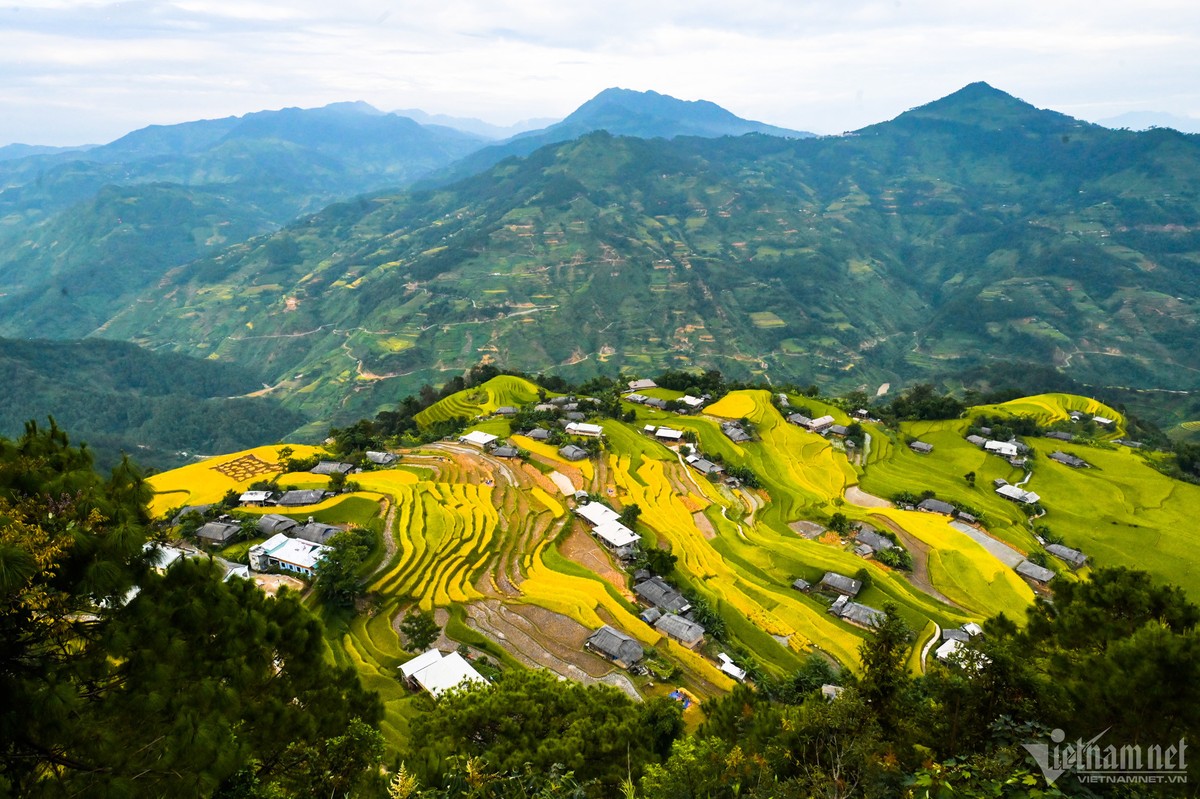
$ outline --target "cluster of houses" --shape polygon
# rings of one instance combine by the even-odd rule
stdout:
[[[934,652],[935,658],[944,662],[953,662],[958,652],[963,648],[965,643],[975,636],[982,634],[983,630],[979,625],[973,622],[969,622],[956,629],[942,629],[942,642]]]
[[[644,434],[655,438],[667,444],[677,444],[683,439],[684,431],[664,426],[647,425],[643,429]]]
[[[856,535],[856,545],[854,550],[856,554],[862,557],[868,557],[878,552],[897,548],[896,544],[888,538],[870,529],[860,529]]]
[[[1025,455],[1029,453],[1029,447],[1023,443],[1015,439],[1004,441],[986,438],[992,432],[990,428],[985,427],[980,430],[985,435],[972,434],[965,437],[967,441],[991,454],[997,455],[1004,458],[1013,466],[1019,468],[1024,467],[1026,463]]]
[[[1068,565],[1073,570],[1083,567],[1088,562],[1088,556],[1080,551],[1061,544],[1046,544],[1044,548],[1047,553]],[[1056,576],[1054,571],[1027,560],[1023,560],[1014,567],[1017,573],[1028,580],[1040,586],[1048,585]]]
[[[633,586],[634,593],[649,607],[640,614],[640,618],[668,637],[691,649],[697,648],[701,643],[706,632],[704,627],[692,618],[692,605],[680,592],[669,585],[661,577],[638,573],[643,578]]]
[[[476,430],[459,437],[459,442],[475,446],[495,457],[511,459],[520,457],[520,450],[512,445],[501,442],[500,438],[492,434]],[[602,428],[598,425],[570,422],[567,426],[567,432],[577,436],[598,437],[603,433]],[[559,448],[558,454],[568,461],[579,461],[589,458],[587,450],[575,444],[569,443]],[[526,436],[536,441],[547,441],[550,437],[550,432],[542,428],[536,428],[525,433]]]
[[[310,517],[307,523],[302,524],[291,518],[276,514],[265,514],[256,522],[259,532],[270,537],[262,543],[250,548],[248,555],[251,568],[256,571],[277,570],[301,575],[310,578],[314,576],[320,560],[329,548],[328,543],[332,537],[342,531],[339,527],[315,521]]]
[[[920,511],[945,515],[968,524],[976,524],[978,520],[973,514],[960,509],[948,502],[931,497],[923,500],[911,508]]]
[[[844,438],[850,433],[847,426],[835,423],[834,417],[830,415],[824,415],[814,419],[799,413],[793,413],[786,417],[787,421],[801,427],[810,432],[828,437]],[[864,414],[864,418],[868,415],[864,409],[863,411],[856,412]]]
[[[657,384],[651,379],[640,379],[629,382],[627,391],[623,395],[624,400],[632,403],[663,410],[668,409],[669,401],[644,395],[640,392],[655,388]],[[711,396],[707,394],[699,397],[686,394],[674,401],[686,406],[689,412],[696,412],[711,400]]]
[[[623,559],[629,559],[635,556],[640,538],[635,532],[622,523],[617,512],[600,502],[588,502],[577,505],[574,511],[576,515],[585,520],[592,528],[592,534],[619,557]]]
[[[885,618],[883,611],[852,601],[862,589],[862,581],[833,572],[826,572],[819,583],[815,586],[803,579],[797,579],[793,584],[793,588],[805,592],[815,591],[837,595],[827,612],[849,623],[868,629],[875,629]]]

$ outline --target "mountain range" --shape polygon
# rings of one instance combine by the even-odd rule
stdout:
[[[480,361],[530,371],[558,371],[577,379],[594,373],[716,366],[732,377],[858,388],[928,379],[961,386],[972,370],[1015,363],[1058,370],[1087,385],[1190,391],[1200,383],[1200,354],[1192,344],[1200,292],[1200,140],[1168,130],[1111,130],[1032,106],[986,84],[972,84],[947,97],[851,134],[823,138],[741,120],[716,106],[615,89],[603,92],[560,123],[486,147],[481,139],[351,104],[142,131],[99,150],[0,161],[10,213],[30,219],[0,259],[0,332],[10,335],[99,335],[243,365],[271,386],[275,395],[310,418],[353,419],[386,406],[424,382],[439,383]],[[106,186],[113,163],[132,179]],[[245,178],[230,153],[244,155]],[[325,170],[295,167],[301,157]],[[369,192],[387,179],[399,188]],[[322,205],[340,190],[348,200]],[[409,161],[397,162],[401,138]]]

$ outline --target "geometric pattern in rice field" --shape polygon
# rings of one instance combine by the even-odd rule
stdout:
[[[280,467],[266,462],[253,455],[245,455],[234,460],[226,462],[210,468],[228,477],[236,482],[245,482],[262,475],[273,474],[280,472]]]

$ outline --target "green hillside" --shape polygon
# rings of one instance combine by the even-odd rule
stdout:
[[[1193,278],[1199,245],[1189,227],[1199,216],[1200,144],[1172,131],[1115,132],[1035,108],[980,83],[953,95],[850,136],[796,140],[762,136],[716,139],[638,140],[599,133],[544,149],[443,189],[368,197],[327,208],[261,243],[238,246],[174,272],[109,322],[104,334],[265,367],[288,391],[292,403],[319,413],[367,414],[423,382],[438,383],[480,361],[517,369],[546,369],[575,380],[624,368],[716,367],[732,377],[818,382],[841,390],[934,376],[952,382],[974,369],[1017,362],[1056,369],[1081,384],[1147,389],[1193,389],[1200,357],[1190,343],[1200,286]]]

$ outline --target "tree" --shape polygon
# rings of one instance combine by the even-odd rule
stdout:
[[[900,708],[903,696],[910,682],[906,664],[912,632],[899,615],[898,608],[894,603],[888,602],[883,605],[884,618],[877,626],[871,639],[863,642],[859,650],[863,666],[863,672],[857,689],[868,706],[872,708],[882,728],[886,731],[894,730],[901,722]]]
[[[650,547],[644,551],[641,565],[655,574],[662,576],[670,575],[674,571],[677,560],[677,556],[657,547]]]
[[[210,795],[248,779],[272,791],[294,780],[320,787],[328,776],[339,785],[351,784],[372,757],[369,746],[319,764],[301,752],[326,751],[359,720],[368,728],[357,738],[369,740],[382,711],[376,696],[363,691],[353,670],[338,670],[325,661],[326,644],[320,623],[289,592],[270,599],[248,581],[223,582],[213,562],[183,559],[161,577],[147,568],[148,488],[136,466],[125,460],[106,481],[92,471],[89,452],[73,447],[53,423],[47,432],[31,424],[18,442],[0,439],[0,662],[0,787],[17,795]]]
[[[624,507],[619,516],[620,523],[631,529],[635,528],[636,523],[642,512],[640,506],[635,503],[630,503]]]
[[[974,471],[970,471],[964,474],[964,479],[969,486],[974,487],[976,482],[976,474]]]
[[[421,611],[414,609],[409,611],[399,625],[399,629],[408,641],[410,650],[417,651],[427,650],[439,636],[441,631],[431,611]]]
[[[836,512],[830,517],[829,528],[840,535],[844,535],[849,532],[850,526],[850,522],[847,516],[840,512]]]
[[[328,544],[329,549],[323,554],[316,572],[315,588],[324,601],[334,605],[351,606],[363,594],[361,570],[375,543],[374,536],[370,530],[356,528],[335,534]]]

